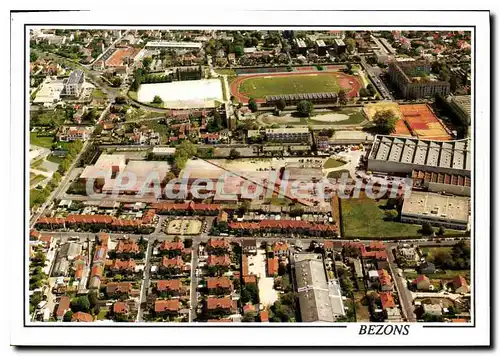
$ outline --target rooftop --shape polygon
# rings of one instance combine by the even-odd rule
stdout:
[[[464,223],[468,222],[470,211],[470,198],[466,197],[441,195],[439,194],[423,192],[413,191],[410,196],[405,199],[402,210],[403,215],[425,216],[443,219],[450,221],[455,221]]]

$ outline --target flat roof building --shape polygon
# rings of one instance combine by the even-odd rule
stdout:
[[[368,157],[368,169],[372,171],[392,173],[410,173],[414,170],[419,170],[442,173],[460,175],[469,177],[471,172],[471,147],[470,140],[466,139],[453,141],[441,141],[421,140],[414,138],[377,135]]]
[[[345,315],[341,292],[338,282],[335,280],[328,280],[324,266],[323,259],[321,254],[297,254],[293,255],[295,266],[295,275],[297,290],[299,296],[299,300],[302,322],[333,322],[339,317]]]
[[[152,42],[148,42],[145,46],[146,49],[164,49],[185,50],[201,50],[203,44],[200,42],[185,42],[163,41],[150,41]]]
[[[401,214],[401,222],[420,224],[427,222],[434,226],[440,226],[453,229],[462,230],[466,230],[468,227],[470,212],[470,198],[466,197],[442,195],[433,193],[421,192],[413,191],[409,197],[405,198]]]

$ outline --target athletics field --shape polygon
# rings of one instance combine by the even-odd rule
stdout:
[[[265,97],[269,95],[296,94],[317,93],[346,91],[348,97],[353,97],[358,95],[359,90],[362,86],[356,76],[335,71],[333,72],[320,72],[317,71],[309,73],[300,72],[284,73],[271,73],[252,75],[238,76],[231,84],[231,92],[240,102],[247,103],[250,98],[255,98],[257,102],[264,102]]]

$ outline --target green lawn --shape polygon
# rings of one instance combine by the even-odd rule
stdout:
[[[347,177],[350,178],[351,178],[350,172],[348,170],[344,169],[340,170],[334,171],[328,173],[327,178],[334,178],[338,179],[342,177],[342,174],[347,174]]]
[[[221,75],[236,76],[236,73],[234,69],[226,68],[223,68],[219,69],[215,69],[215,72]]]
[[[64,159],[65,158],[61,157],[50,154],[50,155],[47,156],[46,160],[54,163],[61,164],[61,163]]]
[[[342,166],[346,164],[346,162],[340,160],[332,159],[334,158],[330,158],[325,162],[324,167],[325,169],[336,168]]]
[[[423,253],[426,253],[428,259],[432,259],[435,254],[439,251],[447,252],[451,253],[452,249],[452,247],[422,247],[421,249]]]
[[[344,234],[348,237],[389,237],[412,236],[418,236],[421,226],[409,224],[384,220],[384,210],[380,208],[385,206],[387,200],[381,200],[378,202],[369,198],[353,199],[342,199],[342,213],[344,229]]]
[[[33,177],[31,172],[30,174],[30,186],[36,185],[38,183],[45,179],[45,176],[40,174],[34,174]]]
[[[54,136],[40,136],[35,132],[30,132],[30,144],[36,145],[37,146],[46,148],[51,149],[53,141],[54,141]]]
[[[105,93],[100,89],[94,89],[91,94],[92,97],[98,99],[106,99],[107,97],[106,93]]]
[[[240,91],[249,97],[260,98],[262,99],[268,95],[307,93],[338,92],[340,88],[335,77],[329,74],[306,74],[304,75],[280,76],[248,78],[241,83]]]

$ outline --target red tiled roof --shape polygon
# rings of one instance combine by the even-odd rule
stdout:
[[[208,240],[207,246],[211,248],[217,248],[228,249],[229,247],[229,242],[223,238],[221,239],[214,239],[212,238]]]
[[[173,250],[182,250],[184,247],[184,245],[182,241],[163,241],[160,245],[159,249],[162,250],[172,251]]]
[[[74,278],[78,280],[82,278],[83,277],[83,273],[85,268],[85,263],[78,263],[76,266],[74,277]]]
[[[56,311],[56,316],[61,317],[63,317],[67,310],[68,312],[70,305],[70,298],[67,296],[62,296],[59,303],[58,307]]]
[[[245,275],[242,277],[243,279],[244,284],[256,284],[257,282],[257,276],[255,275]]]
[[[216,255],[209,255],[208,258],[207,262],[208,266],[228,266],[232,263],[231,262],[229,255],[218,256]]]
[[[248,267],[248,259],[247,255],[242,255],[242,262],[241,266],[242,270],[242,275],[247,275],[249,274]]]
[[[128,282],[111,282],[106,285],[106,291],[108,295],[113,295],[117,293],[121,293],[128,294],[132,289],[132,283]]]
[[[416,284],[415,285],[423,281],[429,281],[429,278],[427,276],[423,275],[419,275],[412,283],[412,284]]]
[[[227,277],[211,277],[207,279],[207,288],[210,289],[214,289],[219,288],[228,289],[232,288],[232,284],[231,280]]]
[[[179,256],[170,259],[166,256],[163,256],[161,266],[165,267],[169,267],[174,266],[181,267],[185,264],[184,263],[181,257]]]
[[[157,281],[156,285],[156,289],[161,292],[169,290],[172,291],[177,291],[181,289],[181,285],[180,280],[176,279],[172,279],[174,280],[161,280]]]
[[[136,266],[135,259],[123,260],[124,261],[117,259],[115,260],[114,260],[110,268],[113,270],[135,270]]]
[[[392,292],[380,292],[380,298],[383,310],[384,309],[389,308],[393,308],[396,306],[395,303]]]
[[[104,268],[102,264],[95,264],[92,266],[91,273],[91,277],[97,276],[100,277],[102,276],[103,270]]]
[[[273,257],[275,258],[268,258],[267,261],[267,270],[268,276],[274,276],[278,271],[279,262],[277,257]]]
[[[129,307],[127,304],[127,303],[119,301],[120,302],[116,302],[113,306],[113,313],[118,314],[128,313],[129,309]]]
[[[453,280],[453,285],[455,289],[459,288],[460,287],[468,287],[468,285],[466,279],[461,275],[457,275]]]
[[[285,242],[278,242],[273,245],[273,250],[274,252],[281,251],[286,251],[290,248],[288,248],[288,244]]]
[[[161,211],[188,211],[186,210],[195,211],[217,211],[221,209],[221,204],[209,204],[189,202],[183,203],[154,203],[150,206],[154,209]]]
[[[73,322],[91,322],[93,321],[93,317],[90,314],[82,312],[76,312],[78,313],[74,313],[71,320]]]
[[[130,240],[120,240],[116,246],[115,251],[118,253],[139,253],[140,251],[139,245],[134,241]]]
[[[391,277],[388,272],[387,270],[383,269],[376,271],[378,272],[379,280],[381,285],[391,285]]]
[[[233,322],[232,319],[228,318],[223,318],[225,319],[208,319],[207,322]]]
[[[252,304],[247,304],[243,306],[243,313],[245,314],[251,312],[255,312],[256,310],[254,305]]]
[[[259,315],[260,317],[260,321],[263,322],[269,322],[269,314],[267,310],[262,310]]]
[[[209,297],[207,300],[207,309],[211,310],[216,309],[230,309],[232,306],[232,302],[230,298],[230,297],[217,298],[213,298]]]
[[[306,221],[300,220],[263,220],[259,222],[232,222],[228,224],[229,228],[233,230],[248,230],[271,229],[306,229],[312,231],[324,231],[337,232],[339,228],[335,225],[331,225],[311,223]]]
[[[174,311],[178,311],[180,308],[180,302],[177,298],[172,300],[156,300],[155,303],[155,312]]]

